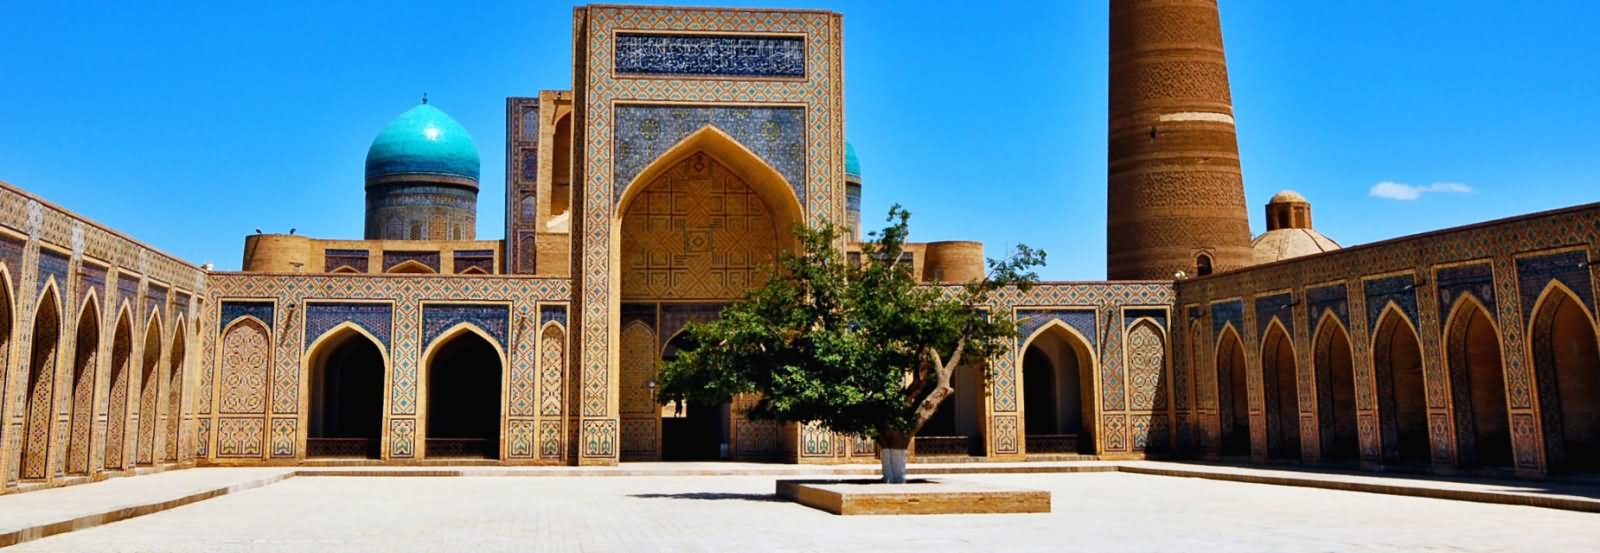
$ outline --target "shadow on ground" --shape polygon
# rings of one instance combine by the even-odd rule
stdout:
[[[650,493],[632,494],[628,497],[643,499],[670,499],[716,501],[742,501],[765,502],[789,502],[773,494],[753,493],[696,492],[686,492],[684,493]]]

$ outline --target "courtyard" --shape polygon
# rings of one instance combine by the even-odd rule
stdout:
[[[206,552],[411,551],[829,551],[1592,551],[1600,549],[1600,514],[1528,507],[1200,479],[1106,472],[1074,474],[970,474],[945,477],[1016,487],[1046,488],[1053,494],[1052,513],[1036,515],[990,515],[839,517],[772,498],[774,476],[459,477],[301,477],[132,519],[19,544],[12,551],[97,552],[202,551]]]

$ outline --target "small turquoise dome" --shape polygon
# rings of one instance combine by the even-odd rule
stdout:
[[[855,150],[852,143],[846,141],[845,164],[845,171],[847,176],[853,176],[859,179],[861,175],[860,164]]]
[[[479,176],[480,160],[477,148],[465,128],[443,111],[424,103],[401,114],[389,123],[372,142],[366,158],[365,173],[368,180],[391,175],[412,174],[424,174],[439,175],[477,180]]]

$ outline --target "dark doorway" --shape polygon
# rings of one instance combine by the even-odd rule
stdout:
[[[307,451],[308,456],[378,458],[380,454],[381,429],[383,414],[384,361],[378,346],[358,332],[347,330],[340,335],[332,337],[320,347],[318,355],[313,357]]]
[[[661,424],[662,441],[661,458],[668,461],[705,461],[726,459],[728,454],[730,421],[730,401],[718,404],[690,402],[667,405],[662,411]],[[694,349],[694,344],[685,333],[680,333],[672,339],[664,349],[662,359],[668,361],[675,359],[679,351]]]
[[[1380,414],[1382,418],[1384,446],[1384,462],[1388,464],[1426,466],[1430,460],[1425,390],[1419,341],[1407,320],[1396,311],[1390,310],[1380,323],[1374,349],[1374,364],[1380,389]]]
[[[428,394],[427,434],[425,456],[438,458],[449,457],[499,458],[502,368],[499,356],[493,345],[477,333],[464,330],[447,339],[432,355],[428,368]]]
[[[1318,418],[1322,434],[1322,459],[1326,462],[1357,462],[1359,450],[1353,362],[1348,336],[1342,325],[1331,317],[1325,319],[1314,342]]]
[[[1298,460],[1302,457],[1299,431],[1299,412],[1297,390],[1296,357],[1291,339],[1283,326],[1273,325],[1269,331],[1262,351],[1263,379],[1268,427],[1268,457],[1277,460]]]
[[[1547,461],[1552,472],[1600,473],[1600,347],[1596,341],[1595,327],[1582,302],[1564,289],[1549,290],[1533,316],[1532,349],[1538,377],[1553,382],[1554,386],[1541,386],[1541,403],[1546,410],[1544,429],[1546,436]]]
[[[1503,365],[1498,331],[1491,322],[1485,309],[1474,300],[1465,300],[1449,327],[1446,356],[1451,374],[1452,390],[1457,421],[1458,455],[1460,464],[1465,467],[1494,467],[1509,468],[1513,462]]]
[[[1222,440],[1220,451],[1221,456],[1248,456],[1250,452],[1249,410],[1245,369],[1245,359],[1243,347],[1237,334],[1230,327],[1224,331],[1224,336],[1217,351],[1216,362],[1218,376],[1219,404]]]

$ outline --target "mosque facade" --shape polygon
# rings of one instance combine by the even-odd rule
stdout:
[[[178,259],[8,184],[0,188],[0,355],[4,370],[0,430],[0,475],[8,492],[163,469],[217,465],[408,464],[606,465],[639,460],[765,460],[794,463],[871,462],[874,444],[816,426],[746,420],[740,402],[662,407],[654,398],[655,370],[680,349],[686,323],[707,320],[768,277],[779,253],[794,248],[790,225],[844,224],[846,255],[857,256],[864,166],[844,137],[843,16],[827,11],[587,6],[573,9],[574,88],[506,99],[504,238],[475,236],[481,150],[463,127],[432,102],[410,108],[381,130],[366,156],[365,233],[361,240],[260,233],[245,237],[242,271],[219,271]],[[1134,0],[1112,3],[1107,282],[1052,282],[994,293],[987,308],[1020,318],[1023,332],[1012,349],[957,372],[956,394],[916,438],[919,459],[1191,458],[1532,477],[1600,471],[1600,336],[1596,330],[1600,203],[1343,248],[1313,228],[1309,200],[1286,190],[1266,205],[1267,233],[1250,238],[1217,8],[1214,1]],[[959,241],[911,244],[908,262],[929,287],[982,278],[983,245]]]

